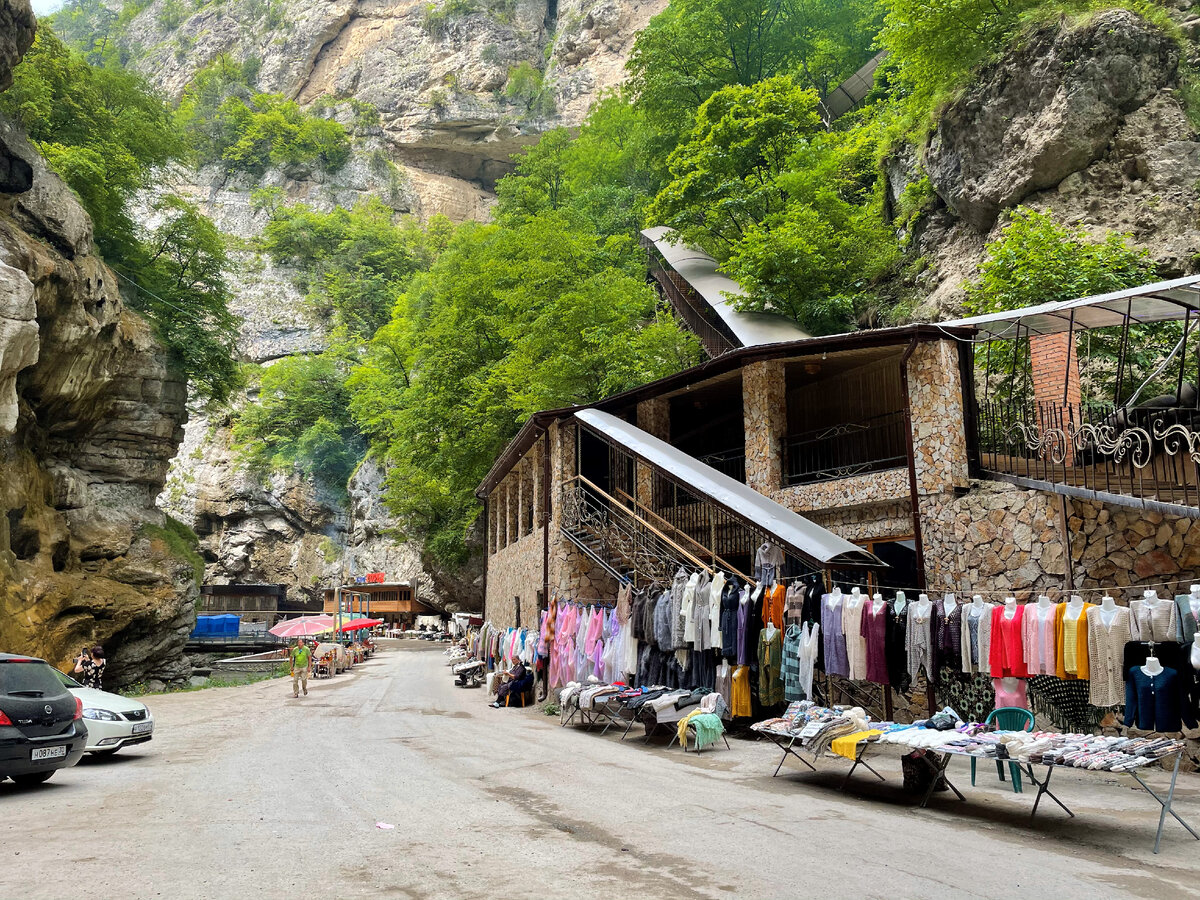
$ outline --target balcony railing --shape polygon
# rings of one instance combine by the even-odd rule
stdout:
[[[899,411],[852,422],[841,423],[790,436],[785,442],[785,482],[789,485],[805,484],[888,469],[904,465],[907,460],[904,412]]]
[[[698,457],[701,462],[744,484],[746,480],[745,457],[745,448],[740,447]]]
[[[703,301],[696,297],[690,286],[676,273],[651,255],[650,272],[660,287],[665,298],[669,301],[676,316],[695,334],[710,357],[715,358],[735,349],[738,345],[709,319],[710,313]]]
[[[978,420],[979,463],[988,473],[1065,486],[1067,493],[1086,496],[1090,493],[1134,498],[1192,510],[1200,506],[1200,409],[1189,407],[1159,407],[1124,409],[1105,404],[1018,403],[998,401],[980,404]]]

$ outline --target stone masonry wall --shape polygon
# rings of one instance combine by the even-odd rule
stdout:
[[[499,550],[490,557],[488,563],[485,608],[485,617],[498,626],[505,627],[516,624],[518,603],[520,608],[520,623],[527,625],[536,621],[537,607],[537,594],[542,588],[543,546],[543,528],[537,528],[527,536]]]
[[[782,446],[787,428],[786,385],[784,365],[779,359],[747,364],[743,369],[743,414],[745,434],[745,459],[746,485],[769,497],[781,487],[783,479]]]

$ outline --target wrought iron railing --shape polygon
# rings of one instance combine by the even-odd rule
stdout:
[[[698,457],[701,462],[744,484],[746,480],[745,462],[746,462],[744,446]]]
[[[794,435],[785,440],[785,482],[790,485],[811,483],[902,466],[907,460],[904,412],[899,411],[852,422],[842,423]]]
[[[660,583],[668,583],[680,568],[711,570],[705,562],[677,545],[615,498],[585,478],[578,476],[563,484],[561,489],[562,529],[565,535],[612,574],[622,578],[633,576],[638,580]]]
[[[1190,407],[1120,409],[1106,404],[1067,404],[1052,402],[1017,404],[1007,400],[980,404],[978,418],[979,463],[984,471],[1106,494],[1138,498],[1195,510],[1200,508],[1200,410]]]
[[[676,316],[695,334],[710,357],[715,358],[736,349],[737,345],[710,320],[711,311],[678,274],[658,260],[652,249],[649,271],[662,290],[663,296],[669,301]]]

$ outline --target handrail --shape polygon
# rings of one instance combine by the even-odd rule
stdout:
[[[740,578],[753,586],[757,584],[755,580],[746,575],[715,553],[715,548],[706,548],[692,537],[684,532],[675,525],[659,515],[623,490],[618,489],[618,495],[622,496],[632,502],[638,510],[638,517],[643,518],[647,515],[668,526],[679,535],[696,547],[709,552],[713,559],[714,563],[720,563],[721,569]]]
[[[565,482],[564,486],[572,481],[577,481],[586,485],[602,497],[620,506],[649,530],[675,550],[711,575],[716,573],[714,569],[681,547],[659,530],[631,510],[626,509],[619,499],[613,496],[582,475],[577,475]]]

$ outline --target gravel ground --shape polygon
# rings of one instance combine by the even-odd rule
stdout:
[[[157,721],[155,741],[106,760],[87,760],[34,790],[0,784],[0,898],[127,897],[145,898],[348,897],[441,898],[767,898],[831,896],[860,898],[1087,897],[1195,898],[1200,880],[1200,846],[1169,818],[1160,856],[1151,854],[1158,807],[1126,777],[1055,774],[1056,789],[1078,818],[1070,821],[1052,804],[1029,823],[1032,789],[1016,797],[983,766],[972,790],[966,760],[952,762],[951,772],[969,802],[941,794],[922,812],[899,789],[899,760],[882,753],[873,763],[888,781],[855,775],[845,794],[837,790],[848,764],[828,759],[807,775],[790,763],[772,779],[778,753],[768,744],[738,738],[700,755],[560,727],[537,711],[488,709],[482,691],[455,687],[438,648],[393,647],[348,674],[310,685],[310,696],[295,701],[283,680],[149,699]],[[1178,810],[1200,828],[1200,775],[1187,775],[1177,791]]]

